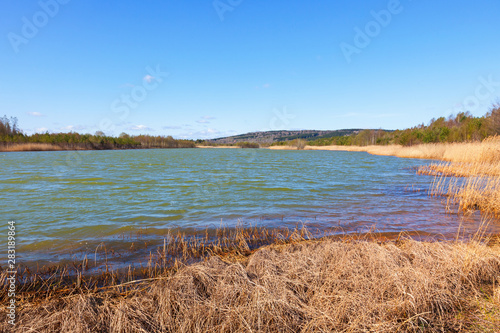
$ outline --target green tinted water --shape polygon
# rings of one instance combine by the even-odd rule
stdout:
[[[294,226],[302,222],[311,229],[332,232],[365,232],[371,229],[382,232],[416,231],[424,235],[455,235],[460,220],[457,216],[447,214],[440,199],[428,197],[425,192],[431,181],[431,177],[415,175],[414,167],[427,161],[378,156],[355,152],[246,150],[242,149],[180,149],[176,150],[141,150],[62,152],[28,152],[0,153],[0,212],[5,225],[5,235],[8,220],[15,220],[18,227],[18,255],[25,264],[54,262],[79,258],[86,253],[91,255],[101,242],[117,250],[129,249],[131,242],[149,240],[151,244],[160,243],[169,229],[174,228],[193,232],[222,225],[233,226],[239,223],[271,227]],[[479,217],[475,216],[465,222],[472,227],[478,224]],[[421,192],[409,190],[412,186]]]

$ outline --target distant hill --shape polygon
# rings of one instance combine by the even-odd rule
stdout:
[[[271,143],[281,141],[287,141],[297,139],[314,140],[324,138],[347,136],[353,134],[357,134],[364,129],[343,129],[341,130],[282,130],[258,132],[254,132],[232,136],[224,137],[208,140],[207,142],[218,144],[233,144],[242,142]]]

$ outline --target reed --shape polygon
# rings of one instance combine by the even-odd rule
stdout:
[[[90,258],[86,256],[83,260],[73,262],[69,264],[39,267],[35,269],[27,267],[17,270],[17,292],[24,302],[28,302],[65,296],[78,292],[87,292],[105,289],[124,283],[133,285],[130,281],[142,281],[146,279],[153,279],[172,272],[183,266],[204,260],[212,255],[233,260],[246,258],[260,247],[272,244],[286,244],[312,238],[311,234],[304,226],[293,229],[284,228],[271,230],[261,227],[244,227],[238,226],[234,228],[221,227],[217,229],[189,235],[184,232],[169,232],[165,237],[162,244],[155,249],[151,248],[145,264],[130,265],[126,268],[114,269],[112,265],[108,264],[108,257],[116,251],[108,249],[104,243],[99,244]],[[3,285],[7,285],[8,272],[0,266],[0,280]],[[4,289],[0,291],[0,302],[6,302],[7,294]],[[130,251],[135,252],[140,242],[131,244]]]
[[[23,151],[54,151],[63,150],[63,148],[59,146],[51,144],[35,143],[25,143],[23,144],[15,144],[4,146],[0,146],[0,151],[6,152]]]
[[[449,211],[456,212],[470,213],[477,210],[496,217],[500,217],[500,137],[496,136],[485,140],[481,143],[464,145],[462,150],[456,148],[453,154],[443,155],[444,156],[454,156],[453,160],[458,162],[440,163],[436,163],[421,167],[417,171],[417,173],[436,176],[435,177],[431,186],[430,194],[434,196],[443,196],[447,197],[447,201],[446,206]]]
[[[488,138],[480,142],[450,143],[437,143],[421,144],[412,146],[390,145],[348,146],[335,145],[329,146],[306,146],[304,150],[321,150],[344,151],[355,151],[366,152],[376,155],[393,156],[405,158],[431,159],[459,163],[481,163],[498,164],[500,160],[500,136],[496,135]],[[289,146],[273,146],[269,149],[296,149],[295,147]]]
[[[477,175],[473,176],[466,176],[466,178],[460,178],[446,174],[437,174],[432,183],[430,193],[431,196],[446,196],[446,206],[448,211],[452,212],[468,214],[478,210],[485,214],[499,218],[500,216],[500,176]],[[455,174],[467,174],[466,170],[458,170]]]
[[[116,284],[112,287],[69,294],[62,297],[51,297],[33,302],[23,302],[18,311],[18,322],[14,332],[258,332],[373,331],[381,332],[494,331],[499,327],[500,309],[500,247],[496,238],[488,242],[476,240],[447,242],[419,242],[407,239],[381,243],[368,239],[345,238],[341,241],[331,239],[300,241],[296,232],[297,240],[289,244],[276,244],[261,248],[247,256],[245,260],[209,254],[203,261],[186,266],[180,265],[169,273],[141,280]],[[0,330],[12,329],[2,317]],[[235,239],[234,242],[242,252],[248,249]],[[179,242],[171,249],[179,253],[183,242]]]
[[[434,159],[451,162],[462,163],[498,163],[500,160],[500,136],[492,136],[480,142],[450,143],[422,144],[408,147],[398,146],[370,146],[365,149],[368,153],[379,155],[389,155],[406,158]]]

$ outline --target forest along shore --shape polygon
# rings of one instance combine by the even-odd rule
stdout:
[[[17,118],[0,117],[0,152],[31,151],[83,150],[99,150],[153,148],[194,148],[196,143],[192,140],[187,140],[175,139],[171,136],[136,135],[132,136],[126,133],[122,133],[117,137],[105,135],[102,131],[97,131],[94,135],[90,134],[81,134],[76,132],[64,133],[36,133],[29,135],[25,134],[18,126]]]
[[[21,135],[11,138],[13,141],[0,141],[0,152],[39,151],[83,150],[102,150],[125,149],[178,148],[195,148],[195,143],[191,140],[180,140],[174,139],[170,136],[149,136],[145,135],[131,136],[124,134],[119,137],[111,137],[98,134],[94,135],[87,134],[81,135],[77,133],[69,133],[47,134],[35,134],[31,136],[25,136]]]

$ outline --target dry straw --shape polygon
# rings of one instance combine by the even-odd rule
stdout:
[[[209,256],[204,262],[180,267],[173,273],[137,282],[124,293],[124,285],[99,291],[92,291],[44,300],[40,303],[24,303],[18,314],[17,332],[329,332],[333,331],[352,332],[422,332],[478,330],[498,328],[499,309],[500,253],[498,246],[490,246],[476,240],[465,242],[420,242],[409,240],[381,243],[374,241],[347,238],[343,240],[299,241],[285,245],[274,245],[262,248],[243,260],[234,260],[218,256]],[[5,320],[0,323],[1,330],[9,327]]]
[[[461,149],[455,149],[454,156],[450,159],[455,163],[441,163],[433,164],[420,168],[417,172],[421,174],[427,174],[435,176],[430,193],[433,195],[442,195],[447,197],[447,206],[450,211],[457,209],[458,212],[468,213],[479,210],[489,215],[500,217],[500,137],[496,136],[485,140],[481,143],[465,144],[461,144]]]
[[[26,143],[24,144],[17,144],[6,146],[0,146],[0,151],[6,152],[21,151],[53,151],[62,150],[64,149],[60,147],[52,144],[34,143]]]

